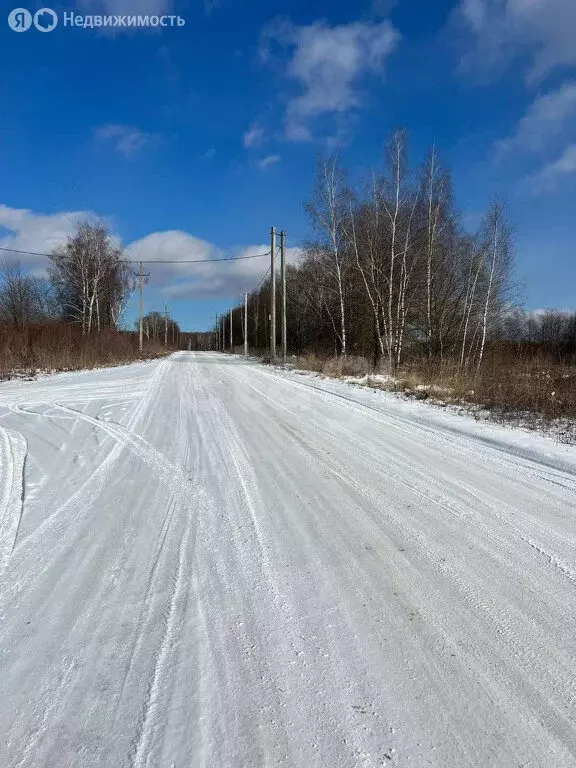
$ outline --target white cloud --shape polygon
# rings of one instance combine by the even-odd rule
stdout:
[[[113,124],[107,124],[96,129],[94,133],[97,138],[105,141],[109,140],[113,142],[115,151],[126,158],[131,158],[145,146],[156,138],[153,134],[143,132],[132,126]]]
[[[264,136],[264,132],[262,128],[254,124],[248,131],[246,131],[243,137],[243,144],[245,148],[252,148],[260,146],[262,144]]]
[[[529,108],[525,116],[519,121],[514,136],[497,144],[496,149],[500,155],[512,149],[520,149],[530,151],[537,151],[545,148],[549,141],[562,135],[567,128],[572,126],[576,115],[576,81],[568,81],[557,89],[536,99]]]
[[[86,211],[55,213],[57,214],[39,214],[26,209],[16,209],[0,204],[0,247],[37,253],[49,253],[57,246],[65,243],[67,239],[75,230],[79,222],[97,218],[91,213]],[[45,257],[14,253],[13,255],[23,266],[36,272],[44,271],[49,263]],[[0,257],[5,255],[11,257],[10,253],[0,252]]]
[[[269,155],[265,157],[258,162],[258,167],[263,170],[264,170],[270,166],[279,163],[281,160],[281,156],[277,154],[275,155]]]
[[[243,291],[252,289],[257,285],[269,266],[269,256],[233,261],[229,263],[211,262],[207,260],[264,254],[270,249],[268,244],[253,245],[224,249],[184,231],[170,230],[152,233],[125,246],[126,257],[132,260],[159,261],[146,267],[151,274],[151,286],[167,297],[186,299],[206,297],[222,298],[239,297]],[[79,223],[86,220],[102,220],[92,212],[84,211],[41,214],[0,204],[0,247],[48,254],[58,245],[65,243],[68,237],[74,233]],[[49,264],[47,257],[14,254],[23,267],[35,273],[44,273]],[[300,248],[287,248],[287,263],[296,263],[301,253]],[[194,264],[171,264],[167,262],[183,260],[201,260]]]
[[[159,286],[163,295],[169,298],[178,299],[239,297],[245,290],[251,290],[257,285],[269,266],[269,256],[233,261],[228,264],[220,262],[207,262],[207,259],[254,256],[268,253],[269,245],[265,244],[234,248],[227,251],[182,231],[168,231],[153,233],[131,244],[127,250],[132,259],[171,261],[181,259],[199,259],[207,263],[185,264],[154,264],[150,266],[155,284]],[[287,248],[287,263],[295,263],[301,252],[299,248]]]
[[[220,258],[224,255],[213,245],[188,233],[177,230],[170,230],[150,234],[134,242],[127,247],[130,258],[138,260],[147,260],[152,259],[164,262],[173,261],[180,259],[199,259]],[[177,272],[178,268],[188,270],[190,266],[180,265],[174,265],[169,268]]]
[[[317,21],[310,25],[299,27],[285,21],[275,21],[264,29],[262,35],[261,55],[264,60],[270,59],[272,44],[277,43],[290,51],[290,57],[285,66],[285,76],[298,85],[300,92],[288,104],[286,112],[286,137],[294,141],[305,141],[311,138],[310,124],[315,118],[325,115],[336,115],[348,112],[361,104],[358,89],[363,76],[369,73],[382,74],[386,60],[397,46],[400,35],[388,20],[378,22],[357,22],[331,27],[324,21]]]
[[[460,0],[456,18],[459,25],[464,27],[473,36],[474,44],[463,58],[463,66],[490,69],[523,54],[528,56],[530,63],[526,78],[530,81],[539,80],[556,68],[576,65],[576,45],[574,41],[574,31],[576,27],[576,2],[572,0]]]
[[[539,171],[526,179],[529,188],[533,194],[552,191],[556,189],[563,180],[570,176],[576,174],[576,144],[572,144],[567,147],[559,158],[554,161],[547,164]]]

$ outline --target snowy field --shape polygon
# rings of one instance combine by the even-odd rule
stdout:
[[[0,767],[5,768],[211,768],[399,766],[553,768],[576,765],[576,449],[534,434],[493,426],[391,395],[272,369],[214,353],[180,353],[162,361],[0,384]]]

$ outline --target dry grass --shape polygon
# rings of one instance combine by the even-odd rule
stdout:
[[[362,357],[338,358],[321,358],[310,354],[298,359],[297,367],[335,378],[347,376],[367,376],[366,386],[389,391],[403,392],[407,396],[444,403],[449,402],[477,411],[483,410],[492,418],[503,422],[520,423],[524,426],[547,429],[562,424],[562,434],[568,442],[576,442],[576,364],[560,363],[545,357],[522,357],[494,352],[485,361],[480,371],[459,371],[456,361],[445,361],[430,364],[426,361],[414,361],[402,368],[394,378],[375,377],[376,372],[369,361]]]
[[[357,356],[337,357],[322,358],[314,354],[309,354],[298,358],[296,365],[298,369],[313,371],[334,378],[339,378],[345,376],[363,376],[374,373],[374,367],[366,358]]]
[[[327,360],[324,364],[322,372],[326,375],[335,377],[348,376],[363,376],[374,372],[374,367],[365,358],[357,356],[348,356],[344,358],[340,357],[334,357]]]
[[[563,418],[576,419],[576,366],[543,359],[516,359],[509,357],[496,357],[487,360],[479,372],[459,372],[454,364],[446,363],[434,370],[430,367],[413,365],[410,369],[410,379],[428,385],[430,394],[434,394],[434,388],[444,399],[474,403],[487,409],[511,414],[533,412],[548,420]]]
[[[0,327],[0,378],[7,378],[23,372],[31,376],[40,371],[60,371],[84,369],[126,363],[140,359],[137,334],[130,332],[120,332],[109,330],[83,337],[79,329],[62,323],[32,326],[19,331]],[[152,358],[166,354],[165,348],[156,342],[146,341],[143,358]]]

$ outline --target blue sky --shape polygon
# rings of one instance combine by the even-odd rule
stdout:
[[[517,270],[527,308],[575,308],[576,262],[576,5],[573,0],[381,0],[372,3],[289,0],[240,2],[234,0],[70,0],[51,5],[61,19],[55,31],[14,33],[5,21],[13,5],[7,3],[0,31],[0,246],[36,251],[48,250],[67,236],[78,219],[89,215],[104,217],[133,257],[169,260],[251,254],[266,249],[270,225],[287,230],[293,260],[309,230],[302,205],[310,190],[315,155],[336,146],[354,179],[381,162],[383,140],[395,126],[409,129],[414,164],[435,141],[455,179],[457,201],[467,226],[474,228],[494,193],[505,197],[516,232]],[[162,309],[165,302],[184,328],[208,328],[215,311],[222,311],[259,280],[267,266],[265,258],[222,265],[179,266],[151,265],[145,309]],[[103,30],[63,27],[63,12],[83,14],[180,14],[186,25],[153,30]],[[26,267],[42,269],[43,259],[23,258]],[[44,4],[27,4],[32,14]]]

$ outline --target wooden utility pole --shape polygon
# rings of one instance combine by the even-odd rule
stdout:
[[[276,231],[275,227],[271,227],[271,247],[270,251],[271,257],[271,278],[270,299],[271,303],[270,316],[270,352],[271,360],[274,364],[276,361],[276,287],[275,262],[276,240]]]
[[[287,350],[287,330],[286,307],[286,276],[285,251],[286,235],[285,231],[281,231],[281,294],[281,334],[282,362],[284,366],[286,364]]]
[[[140,261],[139,280],[139,351],[141,355],[143,351],[143,288],[144,282],[143,269],[143,265]]]
[[[248,294],[249,293],[245,292],[244,301],[244,354],[246,358],[248,354]]]
[[[219,351],[220,345],[220,329],[219,322],[218,313],[215,313],[215,321],[216,331],[214,343],[216,350]]]
[[[143,273],[143,264],[141,261],[139,265],[140,267],[137,277],[139,278],[139,351],[141,355],[143,351],[143,301],[144,279],[150,275]]]
[[[233,311],[231,308],[229,313],[230,325],[230,350],[232,353],[233,349],[233,328],[232,324],[233,318]]]
[[[165,305],[165,319],[164,340],[164,346],[167,347],[168,337],[168,309],[166,303]]]

